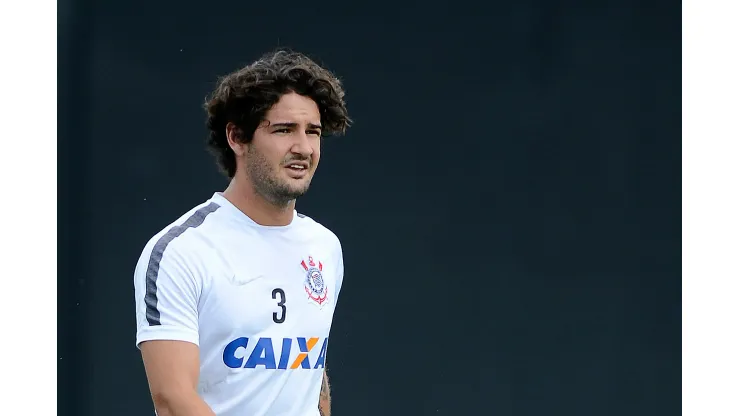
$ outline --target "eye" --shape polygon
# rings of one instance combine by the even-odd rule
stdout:
[[[274,133],[285,134],[289,133],[291,131],[287,128],[282,128],[274,130]]]

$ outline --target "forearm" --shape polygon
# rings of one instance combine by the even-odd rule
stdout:
[[[158,416],[216,416],[207,404],[199,397],[195,391],[190,390],[185,392],[162,394],[157,394],[153,395],[153,399],[156,411]]]
[[[330,416],[330,400],[331,402],[330,394],[330,390],[329,386],[328,377],[325,370],[323,377],[319,400],[319,411],[322,416]]]

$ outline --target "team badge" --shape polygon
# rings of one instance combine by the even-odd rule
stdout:
[[[305,259],[301,261],[301,265],[306,272],[306,278],[304,282],[304,288],[308,296],[308,299],[320,307],[322,307],[327,299],[328,291],[322,275],[323,266],[321,262],[316,263],[312,256],[308,256],[308,263]]]

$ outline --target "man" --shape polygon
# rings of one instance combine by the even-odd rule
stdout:
[[[137,343],[142,355],[156,412],[160,416],[258,416],[279,415],[302,416],[329,415],[329,386],[325,371],[327,346],[334,310],[343,280],[342,248],[336,236],[317,222],[295,211],[295,202],[308,188],[319,162],[322,135],[343,134],[350,123],[344,100],[344,91],[337,78],[302,54],[278,50],[223,78],[207,103],[209,145],[231,182],[224,192],[217,192],[154,236],[146,245],[135,269]]]

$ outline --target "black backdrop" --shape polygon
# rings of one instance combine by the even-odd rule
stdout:
[[[299,209],[334,230],[344,242],[346,277],[333,329],[328,366],[333,381],[334,415],[678,415],[681,408],[681,204],[681,2],[675,1],[564,2],[527,0],[476,4],[464,2],[374,2],[365,6],[286,0],[275,6],[245,2],[103,2],[64,0],[59,3],[59,415],[153,415],[140,356],[134,345],[133,266],[146,240],[167,223],[227,184],[204,149],[206,132],[201,104],[217,78],[276,46],[288,46],[314,56],[345,79],[354,126],[346,137],[327,141],[312,191],[298,202]]]

